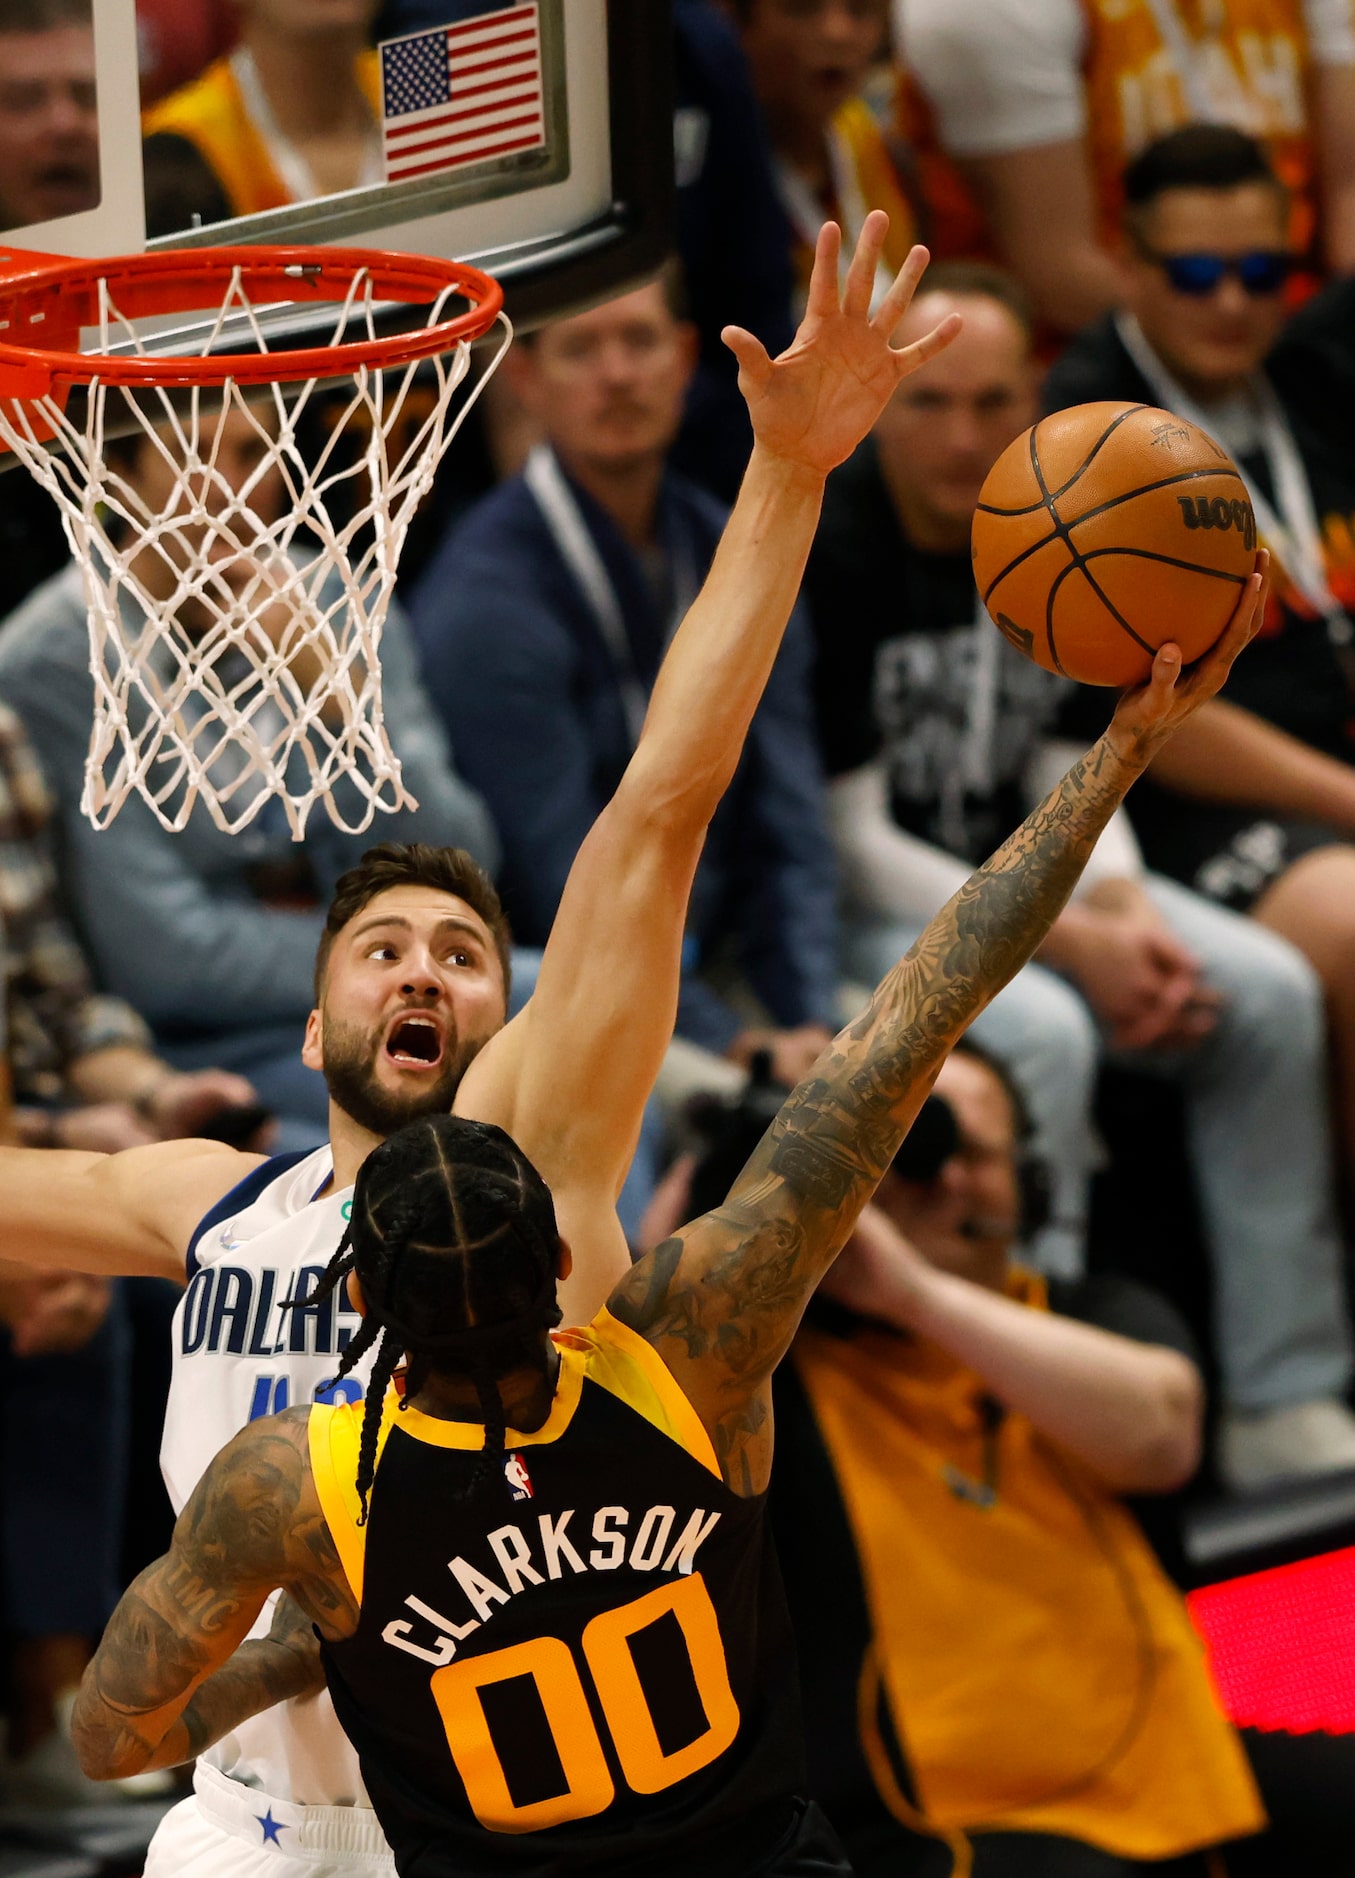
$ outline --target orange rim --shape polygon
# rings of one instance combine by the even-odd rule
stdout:
[[[166,251],[92,261],[0,251],[0,397],[38,398],[59,387],[98,382],[132,388],[219,386],[225,383],[282,383],[329,378],[365,368],[399,367],[452,349],[485,333],[502,309],[502,288],[491,276],[469,265],[421,256],[347,247],[239,247]],[[237,270],[251,301],[343,304],[358,272],[368,274],[374,300],[427,305],[450,289],[470,302],[467,311],[408,332],[277,352],[112,357],[80,351],[80,331],[99,324],[99,288],[104,281],[120,315],[129,320],[165,314],[214,313]]]

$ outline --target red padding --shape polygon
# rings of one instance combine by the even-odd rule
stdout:
[[[1355,1733],[1355,1551],[1352,1547],[1197,1590],[1187,1600],[1192,1619],[1204,1642],[1224,1709],[1235,1724],[1265,1731]]]

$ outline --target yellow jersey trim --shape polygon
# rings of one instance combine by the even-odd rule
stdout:
[[[577,1408],[588,1363],[584,1352],[559,1342],[560,1367],[555,1394],[547,1420],[536,1431],[520,1431],[510,1428],[505,1433],[505,1447],[511,1449],[553,1442],[566,1431]],[[412,1401],[400,1413],[401,1430],[428,1445],[471,1451],[481,1450],[484,1445],[484,1426],[482,1422],[446,1420],[423,1413]]]
[[[308,1417],[308,1438],[311,1466],[321,1509],[336,1547],[344,1573],[355,1598],[361,1603],[365,1557],[365,1527],[358,1524],[362,1512],[356,1484],[365,1403],[314,1404]],[[378,1467],[398,1401],[393,1390],[385,1402],[378,1440],[376,1460]]]
[[[550,1415],[536,1431],[506,1430],[505,1447],[511,1450],[554,1442],[566,1432],[577,1409],[585,1377],[616,1397],[700,1463],[719,1480],[723,1478],[709,1434],[657,1350],[603,1307],[589,1326],[553,1333],[561,1365]],[[484,1430],[481,1422],[448,1420],[426,1414],[409,1401],[400,1413],[400,1428],[420,1442],[439,1447],[478,1452],[484,1445]],[[383,1441],[392,1414],[389,1403],[383,1421]]]
[[[584,1334],[590,1341],[588,1372],[590,1379],[623,1401],[720,1480],[724,1479],[707,1429],[654,1346],[602,1307]]]

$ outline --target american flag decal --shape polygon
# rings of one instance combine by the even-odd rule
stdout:
[[[521,4],[380,44],[385,177],[389,183],[418,179],[496,157],[542,147],[546,141],[539,20],[536,0]]]

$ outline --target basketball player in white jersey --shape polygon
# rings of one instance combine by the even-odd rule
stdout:
[[[729,329],[756,438],[748,471],[705,586],[675,636],[657,682],[643,733],[620,787],[576,857],[530,1004],[506,1027],[505,945],[491,888],[449,850],[386,855],[400,884],[384,886],[379,858],[344,879],[322,944],[304,1060],[325,1073],[330,1090],[330,1148],[284,1165],[201,1141],[164,1144],[111,1156],[6,1150],[0,1157],[0,1238],[9,1256],[42,1265],[189,1280],[179,1313],[162,1464],[177,1510],[219,1447],[251,1419],[317,1398],[357,1320],[341,1304],[284,1312],[284,1301],[311,1290],[342,1236],[356,1170],[378,1141],[421,1113],[448,1109],[504,1128],[552,1188],[560,1232],[574,1247],[574,1274],[560,1293],[566,1323],[587,1323],[630,1262],[614,1205],[675,1016],[685,906],[707,826],[731,777],[798,589],[828,472],[865,436],[901,378],[937,352],[959,328],[954,318],[905,351],[889,344],[928,258],[916,248],[873,318],[868,303],[888,218],[869,217],[841,293],[837,283],[838,229],[823,229],[805,319],[791,348],[774,362],[751,334]],[[145,1878],[335,1878],[393,1870],[349,1747],[324,1696],[281,1700],[312,1683],[282,1607],[277,1638],[248,1644],[184,1715],[186,1752],[200,1752],[193,1797],[169,1814],[152,1848]],[[427,852],[464,871],[440,876]]]

